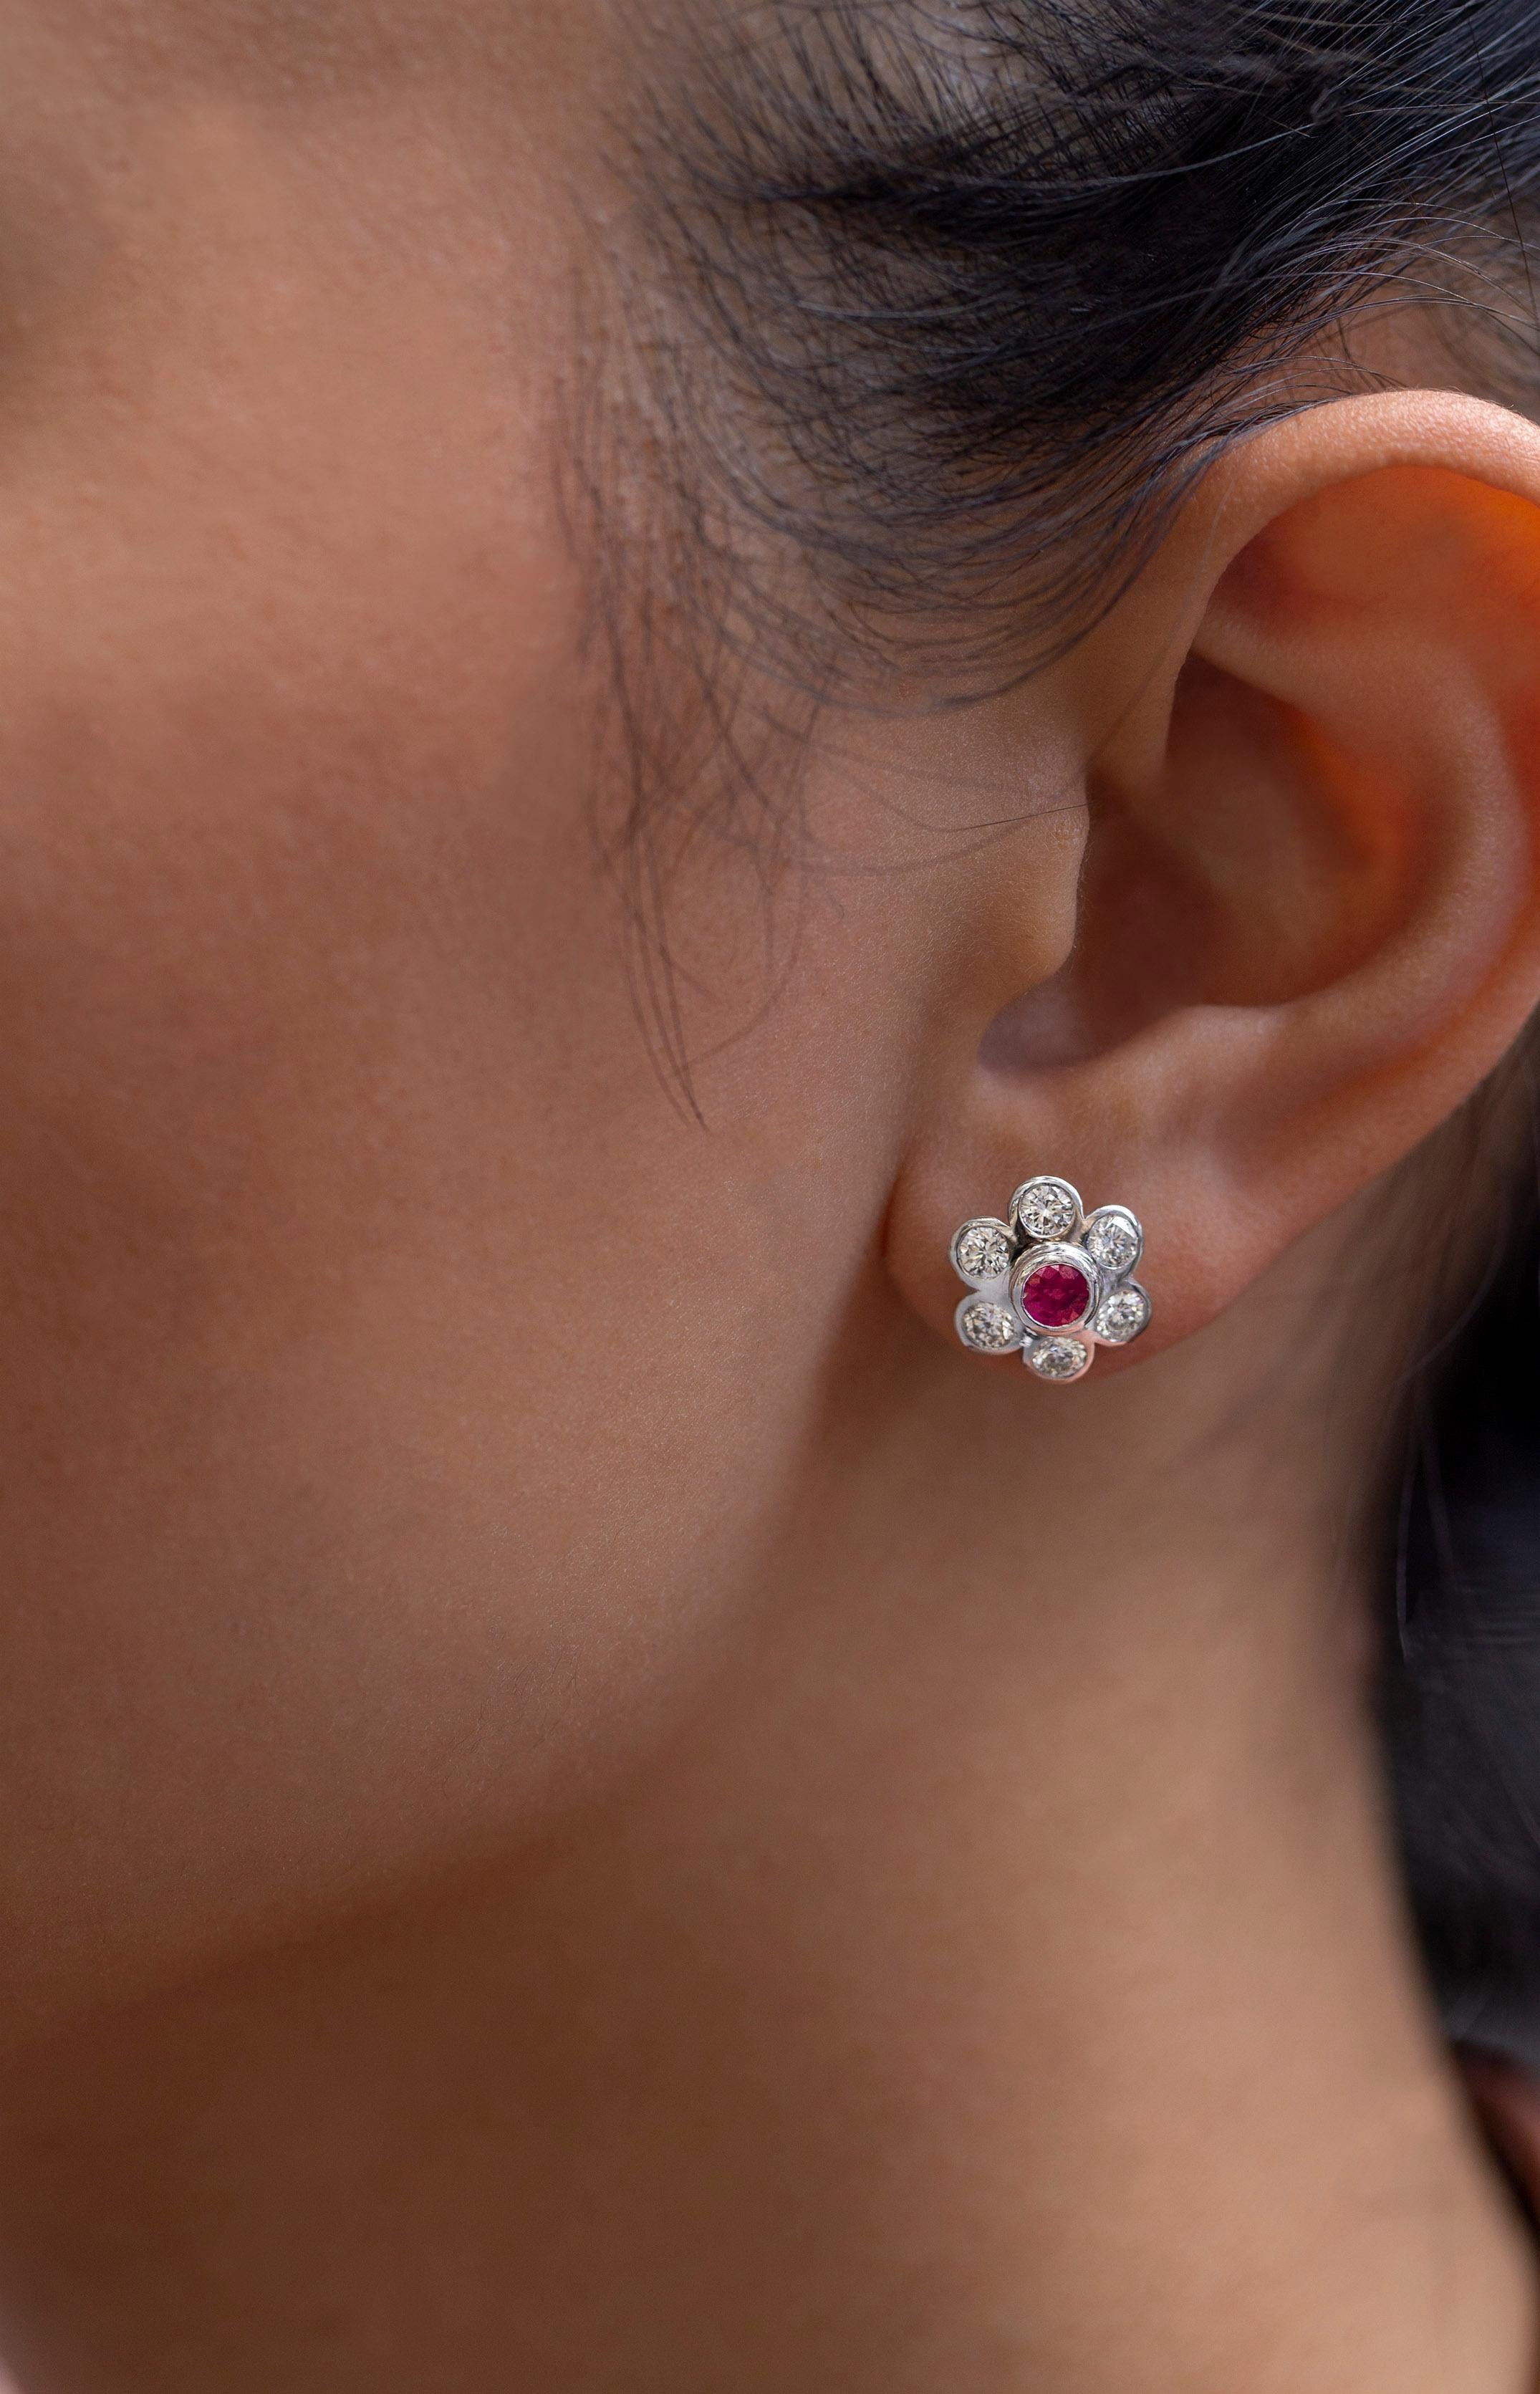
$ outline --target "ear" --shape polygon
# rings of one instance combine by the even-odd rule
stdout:
[[[1285,1249],[1414,1150],[1491,1072],[1540,996],[1540,432],[1507,412],[1454,394],[1416,393],[1339,401],[1274,426],[1211,468],[1152,565],[1069,668],[1085,720],[1086,838],[1069,958],[1049,982],[1028,986],[1040,891],[1013,886],[1011,848],[994,849],[977,887],[978,930],[935,1046],[891,1218],[891,1261],[910,1299],[949,1337],[962,1288],[948,1266],[950,1234],[969,1216],[1002,1216],[1016,1187],[1040,1172],[1071,1179],[1091,1205],[1121,1202],[1143,1218],[1154,1324],[1139,1347],[1104,1352],[1098,1371],[1131,1364],[1211,1321]]]

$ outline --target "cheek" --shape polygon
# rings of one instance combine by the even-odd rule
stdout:
[[[324,434],[341,398],[311,352],[325,399],[255,415],[256,463],[182,426],[140,434],[135,473],[104,459],[102,482],[138,500],[87,524],[41,502],[29,609],[7,625],[13,706],[0,750],[0,1888],[10,2003],[83,1976],[166,1966],[537,1827],[661,1734],[748,1591],[787,1466],[814,1408],[827,1324],[857,1276],[883,1177],[861,1116],[809,1102],[796,1010],[708,1073],[711,1133],[681,1115],[649,1064],[615,899],[592,842],[594,691],[579,664],[580,590],[548,512],[549,455],[514,461],[494,540],[456,508],[441,440],[425,476],[415,420],[352,394],[348,457]],[[708,943],[731,954],[736,901],[708,887],[678,893]],[[388,541],[368,497],[393,492]]]
[[[768,954],[759,860],[691,834],[668,877],[704,1128],[654,1068],[645,1032],[659,955],[632,927],[594,829],[608,823],[581,579],[556,499],[573,346],[559,265],[462,224],[459,154],[441,207],[424,203],[412,120],[380,147],[379,186],[337,200],[222,119],[184,128],[134,246],[148,289],[58,352],[0,466],[0,2023],[50,1993],[176,1966],[537,1831],[664,1734],[757,1586],[786,1495],[817,1437],[843,1324],[883,1299],[871,1269],[912,1033],[891,999],[888,955],[913,935],[882,877],[857,879]]]
[[[338,654],[326,659],[327,706],[278,708],[228,659],[182,680],[173,625],[145,642],[133,702],[86,683],[0,758],[0,1282],[7,1328],[0,1365],[7,1463],[0,1492],[0,1861],[13,1920],[73,1891],[74,1928],[97,1938],[132,1891],[135,1934],[202,1934],[218,1911],[270,1909],[534,1809],[569,1782],[611,1714],[637,1706],[654,1659],[668,1530],[652,1492],[679,1483],[691,1420],[638,1402],[636,1348],[679,1386],[688,1264],[624,1233],[656,1200],[626,1141],[635,1040],[582,830],[583,796],[559,677],[498,687],[499,742],[476,737],[489,693],[462,690],[459,720],[390,704]],[[319,677],[315,649],[296,649],[286,687]]]

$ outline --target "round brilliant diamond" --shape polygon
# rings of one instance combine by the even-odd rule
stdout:
[[[980,1301],[966,1308],[960,1319],[959,1329],[964,1343],[978,1352],[985,1354],[1002,1354],[1011,1351],[1020,1342],[1021,1333],[1011,1316],[997,1306]]]
[[[1064,1189],[1051,1182],[1029,1184],[1018,1199],[1017,1217],[1023,1234],[1033,1241],[1049,1241],[1065,1237],[1075,1229],[1077,1216],[1074,1202]]]
[[[1140,1239],[1131,1221],[1121,1214],[1106,1214],[1093,1220],[1087,1227],[1085,1243],[1096,1261],[1111,1273],[1116,1274],[1130,1269],[1139,1260],[1141,1250]]]
[[[1136,1285],[1131,1285],[1106,1297],[1091,1326],[1098,1338],[1108,1344],[1125,1345],[1139,1335],[1148,1325],[1152,1309],[1148,1295]]]
[[[1080,1341],[1066,1339],[1045,1339],[1039,1341],[1029,1350],[1027,1360],[1032,1370],[1039,1376],[1049,1381],[1063,1381],[1079,1377],[1089,1365],[1089,1353]]]
[[[1012,1259],[1012,1246],[1007,1233],[998,1223],[981,1221],[967,1226],[956,1243],[955,1260],[958,1270],[969,1280],[987,1281],[1003,1277],[1008,1272]]]

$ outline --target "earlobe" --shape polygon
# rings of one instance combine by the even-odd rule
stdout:
[[[1139,587],[1087,644],[1101,688],[1122,693],[1086,759],[1090,824],[1073,953],[1052,984],[978,993],[990,1029],[921,1125],[895,1214],[895,1268],[928,1318],[951,1331],[957,1289],[941,1271],[959,1214],[1046,1169],[1124,1198],[1149,1224],[1160,1270],[1147,1354],[1213,1318],[1286,1248],[1405,1157],[1472,1093],[1519,1036],[1540,988],[1540,432],[1479,402],[1436,395],[1343,402],[1275,427],[1215,471]],[[941,1187],[954,1191],[950,1220],[936,1215]]]

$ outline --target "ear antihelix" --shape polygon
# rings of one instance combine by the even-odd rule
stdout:
[[[958,1338],[972,1353],[990,1358],[1020,1352],[1030,1372],[1049,1385],[1070,1385],[1086,1375],[1099,1347],[1126,1348],[1148,1330],[1153,1310],[1148,1292],[1132,1277],[1145,1252],[1143,1226],[1126,1206],[1108,1204],[1088,1214],[1074,1185],[1055,1176],[1037,1176],[1017,1189],[1005,1217],[975,1217],[961,1226],[951,1243],[951,1265],[969,1289],[955,1316]]]

